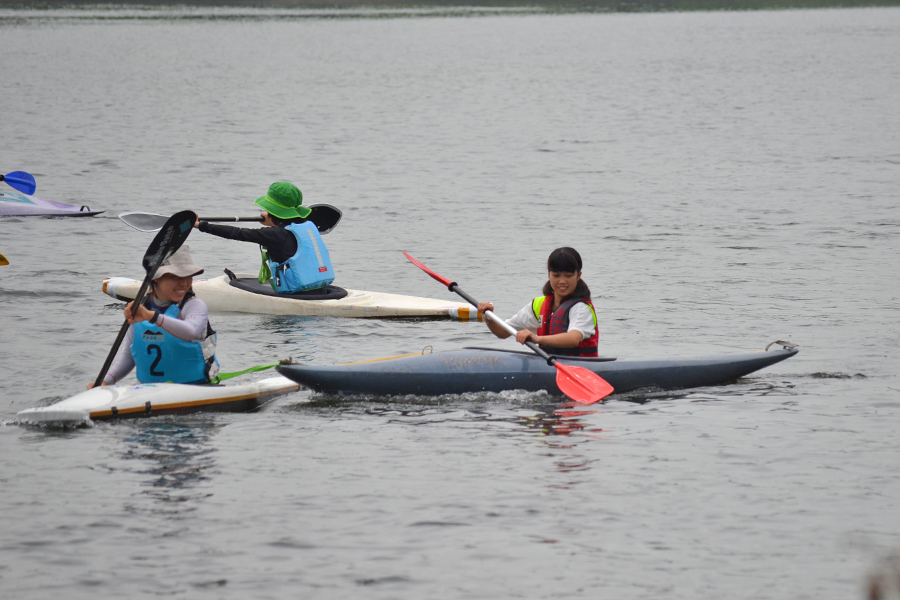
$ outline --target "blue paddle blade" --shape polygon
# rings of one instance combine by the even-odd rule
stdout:
[[[36,189],[36,181],[32,175],[23,171],[15,171],[2,176],[2,180],[6,181],[10,186],[27,195],[32,195]]]

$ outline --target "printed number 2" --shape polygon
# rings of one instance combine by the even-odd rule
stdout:
[[[150,375],[155,376],[165,376],[164,372],[160,371],[155,371],[160,362],[162,358],[162,350],[158,345],[152,344],[147,347],[147,353],[151,355],[155,354],[155,358],[152,363],[150,367]]]

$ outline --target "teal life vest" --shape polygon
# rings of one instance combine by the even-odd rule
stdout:
[[[293,234],[297,241],[297,252],[283,263],[276,262],[269,257],[267,261],[270,267],[276,293],[293,293],[325,287],[334,281],[334,273],[329,253],[315,225],[311,221],[300,223],[292,223],[285,228]]]
[[[215,355],[216,335],[209,324],[203,340],[185,341],[163,330],[159,325],[143,321],[133,325],[134,338],[130,348],[135,365],[137,378],[142,383],[207,383],[218,374],[219,366]],[[172,303],[159,313],[167,318],[178,318],[182,308],[193,294],[179,304]]]

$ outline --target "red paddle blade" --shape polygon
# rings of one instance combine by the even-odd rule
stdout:
[[[432,271],[419,261],[404,251],[402,251],[409,261],[419,268],[425,272],[434,279],[440,282],[449,288],[453,282]]]
[[[595,373],[585,368],[568,365],[556,361],[557,374],[556,383],[560,390],[568,397],[581,404],[592,404],[611,394],[614,390],[611,385]]]

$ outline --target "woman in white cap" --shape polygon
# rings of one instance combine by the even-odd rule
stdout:
[[[215,356],[216,336],[208,321],[208,309],[205,303],[194,295],[191,288],[193,276],[203,273],[203,269],[192,262],[188,246],[184,245],[162,264],[157,272],[145,300],[132,317],[132,301],[125,308],[125,317],[130,325],[124,341],[105,377],[103,385],[114,384],[136,368],[138,380],[142,383],[166,382],[183,383],[207,383],[218,375],[218,363]]]

